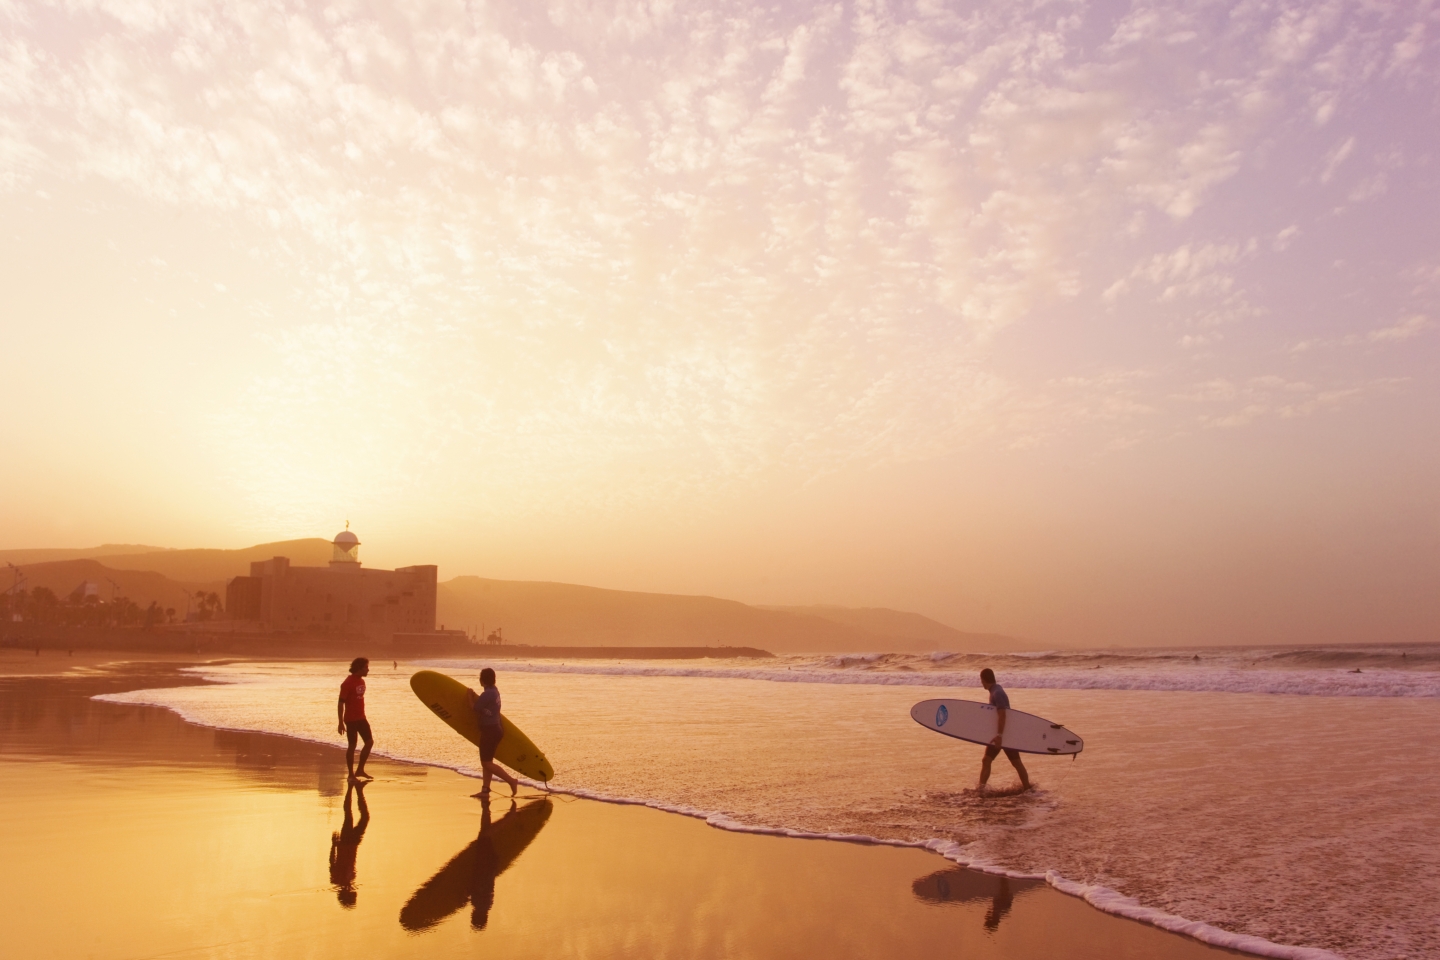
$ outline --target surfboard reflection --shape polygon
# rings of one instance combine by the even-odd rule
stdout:
[[[477,930],[485,929],[494,900],[495,879],[513,863],[540,832],[554,809],[552,802],[547,797],[518,808],[513,802],[506,814],[492,823],[490,803],[484,800],[480,834],[415,892],[400,912],[400,924],[408,931],[419,933],[430,929],[469,903],[471,907],[471,927]]]
[[[914,881],[911,887],[915,896],[924,901],[937,904],[953,904],[990,901],[991,905],[985,916],[984,925],[988,930],[995,930],[1010,910],[1015,896],[1028,890],[1043,885],[1043,880],[1018,879],[961,868],[937,872]]]
[[[346,791],[343,804],[344,818],[341,829],[333,834],[329,858],[330,880],[336,891],[339,903],[344,907],[353,908],[358,900],[356,885],[358,847],[369,824],[370,814],[364,795],[364,783],[354,781]],[[359,821],[354,821],[352,801],[357,797],[360,816]]]

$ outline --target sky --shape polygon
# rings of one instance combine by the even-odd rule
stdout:
[[[900,607],[958,626],[1069,644],[1437,641],[1440,629],[1440,3],[1307,0],[962,3],[484,2],[0,2],[0,548],[135,543],[228,547],[356,529],[368,565],[440,564],[440,572],[715,595],[757,603]]]

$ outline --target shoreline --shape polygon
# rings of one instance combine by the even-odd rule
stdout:
[[[850,834],[820,833],[740,823],[721,814],[650,800],[608,795],[579,788],[551,788],[550,793],[617,807],[639,807],[703,822],[727,835],[745,835],[780,839],[830,840],[865,848],[910,849],[934,854],[962,869],[989,876],[1025,882],[1042,882],[1057,895],[1085,901],[1086,907],[1102,915],[1134,921],[1208,948],[1254,956],[1282,957],[1291,960],[1332,960],[1338,955],[1314,948],[1293,947],[1227,931],[1150,908],[1105,887],[1075,883],[1052,871],[1043,875],[1013,871],[965,856],[959,843],[942,840],[905,841]],[[125,691],[116,690],[90,695],[90,701],[164,712],[195,730],[283,741],[324,751],[339,751],[334,745],[324,740],[243,728],[227,728],[191,719],[181,710],[162,706],[134,704],[119,698],[138,689],[131,683]],[[147,688],[204,685],[207,681],[180,673],[184,667],[197,667],[216,662],[191,657],[162,657],[172,682],[150,683]],[[377,750],[374,756],[387,762],[428,770],[440,770],[473,780],[475,773],[427,760],[394,755]],[[110,660],[121,667],[121,673],[144,666],[146,661]],[[543,787],[523,780],[531,790]],[[59,679],[64,674],[44,674]]]
[[[1345,960],[1341,955],[1324,949],[1283,944],[1250,935],[1236,933],[1142,904],[1136,899],[1104,886],[1070,880],[1054,871],[1035,873],[1013,870],[985,860],[966,856],[960,843],[936,838],[912,841],[895,840],[860,834],[824,833],[740,822],[720,813],[647,799],[612,795],[581,788],[546,785],[515,774],[524,788],[619,807],[637,807],[700,821],[708,827],[728,833],[805,841],[833,842],[868,847],[920,850],[937,856],[961,869],[1012,880],[1041,882],[1058,893],[1082,901],[1101,914],[1138,923],[1241,956],[1273,958],[1277,960]],[[327,741],[247,728],[221,727],[192,720],[181,711],[168,707],[149,707],[173,713],[189,725],[222,732],[276,737],[310,745],[332,747]],[[376,748],[371,755],[393,763],[442,771],[477,782],[482,778],[472,770],[391,754]],[[100,702],[129,703],[96,697]]]

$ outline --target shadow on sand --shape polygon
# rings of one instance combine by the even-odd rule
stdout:
[[[492,823],[489,801],[484,801],[480,834],[415,892],[399,913],[401,926],[412,933],[420,933],[432,928],[467,904],[471,905],[471,927],[482,931],[486,925],[494,899],[495,879],[514,862],[539,833],[552,813],[553,804],[547,797],[518,808],[513,801],[505,815]]]

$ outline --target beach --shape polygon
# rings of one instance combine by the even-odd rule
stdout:
[[[525,789],[515,803],[497,793],[485,814],[474,779],[438,766],[372,759],[375,782],[347,799],[342,751],[333,746],[279,735],[214,729],[186,722],[169,709],[92,700],[137,689],[175,691],[198,680],[172,665],[94,662],[63,675],[0,678],[0,800],[7,868],[0,880],[0,916],[9,955],[130,960],[155,957],[473,956],[478,949],[509,956],[866,957],[929,954],[993,957],[1205,957],[1231,953],[1150,926],[1108,915],[1041,882],[967,870],[923,849],[760,835],[714,829],[696,817]]]
[[[1102,650],[1020,656],[939,655],[787,656],[740,667],[731,662],[496,661],[508,715],[557,761],[553,788],[570,796],[641,805],[696,818],[726,831],[919,847],[961,866],[1043,882],[1117,916],[1139,919],[1217,945],[1275,957],[1392,960],[1433,955],[1440,947],[1440,923],[1432,907],[1440,887],[1440,746],[1424,733],[1440,724],[1440,648],[1430,647]],[[131,690],[101,696],[115,702],[168,707],[193,722],[224,729],[263,731],[326,745],[341,742],[329,717],[342,663],[245,661],[178,669],[210,685]],[[909,718],[911,704],[934,697],[983,698],[976,674],[979,661],[994,662],[1013,706],[1066,725],[1086,739],[1079,758],[1029,757],[1034,790],[1018,795],[976,796],[980,748],[929,732]],[[410,674],[423,666],[471,680],[484,660],[375,662],[366,694],[383,755],[473,775],[478,765],[473,749],[430,714],[408,688]],[[1016,780],[1002,759],[991,784],[1003,790]]]

